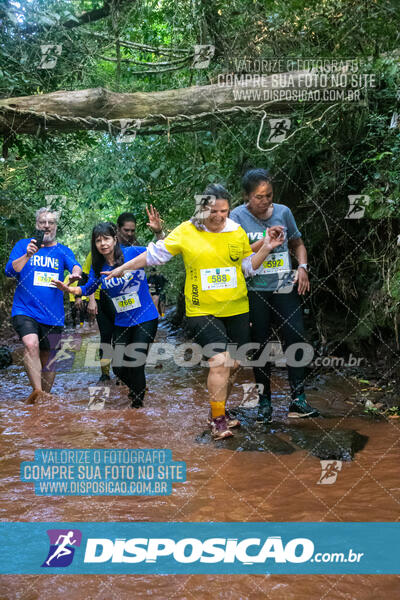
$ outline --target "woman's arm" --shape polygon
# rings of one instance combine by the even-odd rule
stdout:
[[[138,270],[147,266],[147,251],[142,253],[136,257],[132,259],[110,271],[105,271],[101,272],[101,275],[106,275],[106,279],[108,280],[114,277],[122,277],[126,271]]]
[[[259,249],[255,254],[251,256],[251,264],[254,271],[258,269],[271,251],[282,244],[284,240],[285,235],[282,226],[274,226],[265,230],[265,236]]]
[[[256,253],[262,247],[263,243],[263,239],[261,239],[251,244],[250,245],[252,250]]]
[[[92,267],[89,273],[88,280],[86,284],[82,286],[75,286],[67,285],[60,281],[54,280],[50,283],[65,293],[69,293],[75,296],[89,295],[96,290],[100,282],[100,278],[95,276]]]
[[[82,288],[78,286],[69,286],[67,285],[63,282],[59,280],[52,280],[51,282],[51,286],[56,287],[64,293],[68,293],[73,295],[76,296],[81,296],[82,294]]]
[[[133,259],[116,268],[111,271],[103,272],[100,274],[105,274],[107,279],[114,277],[121,277],[126,271],[137,270],[143,268],[146,266],[151,266],[164,264],[173,258],[174,255],[169,252],[166,248],[164,240],[159,240],[155,243],[151,242],[148,247],[147,250]]]
[[[89,295],[89,300],[87,309],[88,313],[91,317],[94,317],[97,313],[98,312],[97,305],[95,298],[95,294],[94,293]]]
[[[297,238],[289,241],[288,244],[290,250],[294,252],[299,265],[307,265],[307,252],[303,242],[301,238]],[[301,295],[305,294],[306,291],[310,291],[310,284],[306,267],[299,267],[297,272],[298,274],[298,293]]]

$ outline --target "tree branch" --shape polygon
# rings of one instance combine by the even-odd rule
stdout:
[[[305,88],[304,76],[308,71],[290,73],[292,84],[287,88],[276,89],[271,76],[265,78],[263,87],[256,81],[252,82],[247,79],[234,85],[226,84],[217,84],[151,92],[119,93],[100,88],[72,91],[60,91],[23,97],[0,99],[0,134],[21,133],[35,134],[40,129],[66,132],[89,129],[98,130],[109,130],[110,121],[114,121],[115,126],[120,119],[141,120],[142,125],[160,125],[167,127],[177,121],[188,123],[192,118],[211,118],[218,114],[220,119],[227,113],[236,113],[245,112],[249,108],[258,110],[260,115],[263,108],[277,112],[287,111],[296,106],[304,106],[314,101],[312,95],[320,92],[319,87]],[[284,90],[292,92],[306,88],[309,100],[300,102],[293,99],[287,99],[279,93]],[[274,96],[270,92],[278,92]]]
[[[57,27],[61,27],[67,29],[71,29],[85,24],[89,24],[97,21],[109,16],[111,11],[111,0],[105,0],[104,5],[100,8],[89,11],[84,13],[78,17],[63,22],[57,25]],[[54,25],[37,25],[31,24],[21,29],[21,33],[26,34],[41,32],[43,32],[56,26]],[[121,3],[131,2],[133,0],[120,0]]]

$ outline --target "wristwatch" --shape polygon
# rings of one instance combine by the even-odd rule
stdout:
[[[301,263],[303,264],[299,264],[298,267],[299,268],[303,268],[307,273],[308,271],[308,267],[307,263]]]

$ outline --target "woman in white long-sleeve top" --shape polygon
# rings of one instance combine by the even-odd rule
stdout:
[[[236,344],[240,347],[249,342],[249,308],[244,274],[253,274],[271,250],[282,242],[282,228],[271,228],[265,237],[263,245],[255,255],[251,249],[246,233],[239,225],[228,218],[230,207],[230,195],[222,185],[214,184],[207,187],[197,216],[174,229],[165,239],[149,245],[146,252],[108,273],[107,277],[119,277],[129,270],[165,263],[178,254],[182,254],[186,272],[185,295],[187,321],[193,340],[202,346],[203,354],[209,363],[208,389],[211,408],[210,425],[215,439],[232,436],[231,428],[239,425],[239,420],[229,418],[225,408],[231,370],[236,370],[240,363],[231,357],[227,349],[227,344]]]

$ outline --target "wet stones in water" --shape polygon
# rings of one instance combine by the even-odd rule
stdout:
[[[0,368],[5,368],[11,365],[12,363],[12,356],[11,352],[8,347],[4,346],[0,346]]]
[[[253,428],[250,430],[242,426],[233,430],[234,436],[221,440],[214,441],[209,430],[205,431],[200,435],[196,437],[196,442],[203,444],[212,444],[218,448],[225,448],[234,451],[247,451],[270,452],[274,454],[292,454],[296,449],[295,447],[279,437],[265,431],[265,427],[258,430]]]
[[[257,413],[257,408],[243,409],[239,408],[231,411],[241,421],[241,427],[232,429],[234,436],[221,440],[214,441],[211,434],[210,430],[203,431],[202,434],[196,437],[196,442],[203,444],[212,444],[219,448],[225,448],[234,451],[247,451],[270,452],[274,454],[291,454],[297,449],[285,440],[271,433],[270,429],[261,424],[254,423]]]
[[[241,427],[233,430],[234,436],[222,440],[214,441],[209,430],[205,431],[195,439],[197,443],[206,444],[212,444],[218,448],[224,448],[234,451],[249,451],[270,452],[274,454],[290,454],[298,450],[306,450],[312,455],[323,460],[334,460],[351,461],[356,453],[364,448],[368,438],[354,430],[324,429],[320,426],[316,428],[311,422],[304,420],[295,427],[291,427],[284,423],[278,423],[267,426],[256,423],[257,408],[239,408],[232,411],[241,423]],[[290,436],[290,441],[282,436]]]
[[[307,451],[322,460],[334,460],[351,461],[356,453],[364,448],[369,438],[361,434],[354,430],[313,430],[296,428],[290,431],[291,441],[299,447]]]

